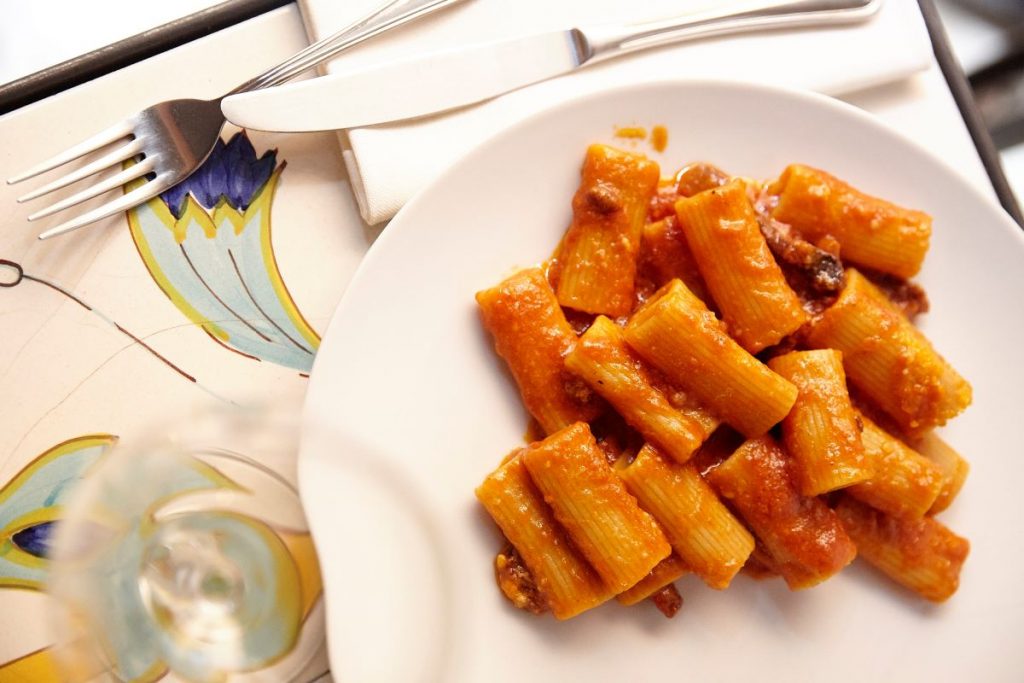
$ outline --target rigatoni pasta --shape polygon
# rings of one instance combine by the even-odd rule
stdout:
[[[889,202],[863,193],[828,173],[803,165],[795,164],[786,168],[772,188],[779,201],[772,214],[778,220],[790,224],[813,241],[828,235],[840,242],[843,257],[853,263],[904,278],[912,277],[919,271],[929,245],[932,223],[931,217],[922,212],[903,208]]]
[[[829,578],[853,561],[857,550],[832,510],[819,498],[802,496],[794,485],[787,456],[770,435],[746,441],[728,460],[710,473],[709,479],[719,494],[726,498],[753,530],[770,555],[772,567],[780,573],[791,589],[801,589],[813,586]]]
[[[664,530],[675,551],[691,570],[712,588],[725,589],[746,561],[754,547],[754,539],[725,506],[694,467],[671,462],[649,445],[645,445],[630,463],[624,458],[617,461],[615,470],[643,508],[649,512]]]
[[[505,463],[486,478],[475,492],[478,499],[522,558],[555,616],[560,619],[567,619],[595,606],[610,598],[615,593],[603,584],[600,578],[569,542],[567,536],[527,473],[521,457],[516,456]]]
[[[957,496],[966,481],[970,468],[969,463],[954,449],[934,432],[930,432],[913,442],[913,449],[936,465],[942,471],[942,486],[938,496],[928,512],[932,515],[939,513],[949,507]]]
[[[576,342],[576,336],[566,319],[542,270],[534,268],[521,271],[494,287],[477,293],[476,297],[484,326],[493,335],[496,351],[506,362],[519,388],[520,394],[527,409],[547,433],[552,433],[575,422],[591,420],[600,412],[600,404],[591,396],[588,388],[564,369],[563,358]]]
[[[940,602],[947,600],[958,588],[960,571],[970,549],[968,541],[958,536],[932,517],[909,519],[892,517],[845,496],[836,509],[844,527],[855,542],[862,557],[895,581],[931,601]]]
[[[632,316],[625,329],[626,340],[638,354],[666,376],[669,381],[688,390],[713,414],[747,436],[761,435],[784,418],[796,400],[797,389],[747,352],[728,335],[713,313],[678,280],[674,280]]]
[[[627,315],[633,306],[637,260],[648,204],[655,192],[660,174],[658,165],[640,156],[621,152],[605,145],[592,145],[588,150],[583,166],[581,184],[573,200],[573,221],[566,233],[557,255],[558,267],[557,297],[560,304],[583,312],[608,315],[612,317]]]
[[[870,479],[847,488],[849,495],[890,515],[898,517],[917,518],[924,516],[933,506],[944,487],[946,478],[942,469],[884,430],[862,413],[858,415],[863,426],[862,439],[866,455],[872,463],[875,475]]]
[[[814,496],[865,481],[873,475],[873,466],[865,455],[858,422],[847,389],[841,353],[832,349],[807,351],[795,351],[771,359],[768,364],[771,369],[795,385],[799,392],[796,402],[782,424],[783,440],[787,451],[793,458],[800,491],[804,496]]]
[[[662,449],[678,462],[686,462],[717,425],[717,419],[701,409],[681,410],[672,405],[664,393],[654,385],[649,372],[626,344],[620,328],[605,316],[599,316],[581,337],[573,350],[565,358],[566,367],[582,378],[620,413],[626,421],[646,439]],[[699,411],[704,415],[693,415]]]
[[[625,607],[648,599],[670,618],[683,602],[674,582],[688,572],[719,591],[749,576],[781,577],[792,591],[809,588],[841,572],[858,555],[928,600],[945,600],[956,590],[969,544],[933,518],[957,496],[969,471],[966,461],[933,431],[970,404],[971,387],[933,348],[893,301],[911,293],[907,316],[927,307],[919,286],[897,279],[917,271],[928,243],[930,217],[860,193],[824,172],[794,164],[773,184],[732,177],[708,163],[691,164],[673,178],[658,179],[657,166],[642,156],[595,144],[588,150],[569,228],[546,266],[525,269],[477,295],[482,319],[520,390],[524,404],[547,436],[511,452],[476,491],[508,542],[494,561],[497,584],[518,609],[565,619],[608,601]],[[844,259],[876,269],[867,275],[844,265]]]
[[[812,347],[837,349],[842,352],[848,379],[906,430],[916,432],[943,424],[963,410],[971,401],[971,387],[935,350],[930,343],[868,279],[854,269],[847,269],[845,286],[836,302],[825,311],[809,332],[807,340]]]
[[[661,530],[649,514],[642,510],[613,473],[586,424],[577,423],[527,448],[521,456],[531,478],[553,510],[556,518],[579,550],[614,593],[622,592],[637,583],[671,553],[671,547]]]
[[[809,318],[794,291],[788,285],[780,267],[771,254],[748,196],[746,183],[738,178],[725,185],[701,192],[689,198],[680,198],[675,205],[677,216],[704,281],[719,308],[730,335],[749,352],[754,353],[778,343],[782,338],[794,332]]]

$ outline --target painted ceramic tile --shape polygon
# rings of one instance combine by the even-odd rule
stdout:
[[[48,649],[52,639],[43,617],[52,608],[41,588],[46,576],[48,542],[66,490],[115,443],[131,446],[154,429],[188,430],[188,415],[221,403],[297,406],[302,401],[320,338],[340,294],[373,237],[357,218],[333,134],[282,136],[225,130],[221,147],[190,181],[134,210],[68,236],[40,243],[35,237],[47,224],[28,224],[24,218],[39,205],[16,205],[13,198],[26,189],[0,186],[0,395],[4,396],[0,418],[0,615],[19,615],[18,621],[0,616],[0,681],[57,680]],[[0,118],[0,176],[8,176],[155,101],[177,97],[214,97],[306,45],[299,12],[291,5]],[[267,649],[315,655],[305,670],[312,681],[327,668],[319,642],[305,642],[301,634],[324,618],[315,555],[309,536],[246,522],[257,536],[269,529],[268,557],[294,571],[286,583],[304,587]],[[158,677],[165,667],[150,653],[132,653],[124,669],[136,680]],[[266,681],[281,676],[271,667]]]

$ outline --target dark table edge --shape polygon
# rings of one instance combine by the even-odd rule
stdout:
[[[6,113],[192,41],[280,7],[290,4],[292,0],[228,0],[211,7],[151,29],[0,86],[0,114]]]
[[[0,115],[78,85],[285,5],[290,4],[291,0],[228,0],[219,4],[45,69],[15,81],[0,86]],[[956,103],[1001,205],[1023,227],[1024,216],[1002,168],[998,151],[974,101],[970,85],[953,52],[933,0],[918,0],[929,34],[935,56]]]
[[[1024,228],[1024,215],[1004,172],[997,149],[977,107],[969,82],[951,48],[948,38],[933,0],[918,0],[931,40],[935,56],[991,182],[1000,203],[1009,215]]]

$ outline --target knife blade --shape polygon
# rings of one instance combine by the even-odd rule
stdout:
[[[288,132],[315,131],[359,127],[436,113],[471,104],[571,71],[583,63],[572,29],[453,49],[396,61],[369,68],[337,73],[291,84],[228,96],[222,103],[222,111],[228,120],[242,128]]]
[[[452,49],[286,85],[232,95],[222,100],[222,111],[230,122],[249,129],[294,132],[352,128],[433,114],[472,104],[623,54],[699,38],[753,30],[842,24],[862,21],[876,13],[884,0],[745,0],[734,5],[718,6],[706,12],[630,26],[605,26],[569,29]]]

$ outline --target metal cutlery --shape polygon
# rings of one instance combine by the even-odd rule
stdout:
[[[863,21],[879,9],[882,0],[757,0],[722,4],[707,11],[644,24],[574,28],[443,51],[255,92],[234,95],[223,100],[222,109],[230,121],[245,128],[290,132],[349,128],[422,116],[472,104],[544,80],[640,50],[707,37],[754,30],[833,25]]]
[[[19,202],[33,200],[111,168],[121,167],[127,160],[136,159],[136,163],[30,215],[27,220],[33,221],[68,209],[88,200],[118,188],[135,179],[148,176],[148,181],[137,188],[41,233],[38,238],[45,239],[71,231],[143,203],[182,181],[198,168],[214,148],[225,120],[221,110],[221,100],[230,95],[281,84],[334,56],[370,38],[463,0],[394,0],[383,7],[343,30],[308,47],[287,60],[214,100],[178,99],[155,104],[16,176],[7,180],[8,184],[19,183],[80,158],[107,149],[105,153],[86,164],[20,197]]]

